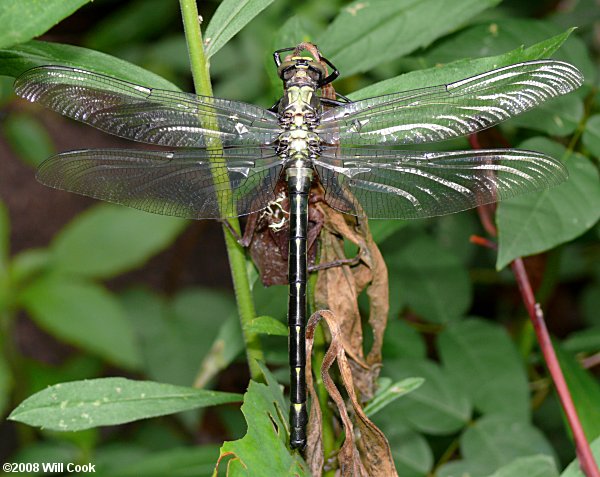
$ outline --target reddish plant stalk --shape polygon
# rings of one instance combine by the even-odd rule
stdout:
[[[532,287],[522,258],[517,258],[511,262],[511,268],[516,279],[523,302],[528,313],[547,367],[555,386],[575,442],[576,453],[579,460],[580,466],[586,477],[600,477],[600,471],[596,463],[579,418],[571,395],[561,369],[546,326],[542,309],[540,304],[536,302]],[[493,237],[497,238],[497,230],[494,224],[494,218],[492,212],[495,208],[487,206],[478,207],[478,212],[484,229]],[[493,241],[479,236],[472,236],[470,242],[496,250],[497,246]],[[468,137],[473,149],[482,149],[475,134]]]

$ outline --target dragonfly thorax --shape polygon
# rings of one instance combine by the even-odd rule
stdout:
[[[320,137],[313,131],[318,125],[318,117],[317,112],[320,108],[320,101],[313,86],[304,85],[302,86],[292,86],[285,90],[285,93],[279,104],[279,113],[280,123],[284,131],[280,135],[278,139],[280,153],[290,156],[299,153],[308,156],[319,151]]]

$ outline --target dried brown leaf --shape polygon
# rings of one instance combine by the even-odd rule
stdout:
[[[351,359],[354,381],[362,400],[369,400],[373,395],[381,364],[381,351],[389,308],[388,274],[381,254],[370,233],[366,219],[357,219],[340,213],[322,204],[317,204],[324,218],[324,226],[321,232],[321,263],[334,262],[345,259],[344,248],[344,240],[348,240],[359,247],[358,264],[329,268],[319,273],[315,293],[315,300],[318,308],[329,309],[338,316],[344,317],[341,325],[344,348]],[[362,322],[358,306],[358,297],[365,288],[370,301],[369,321],[374,339],[372,347],[365,360],[363,348]]]
[[[338,454],[339,469],[341,477],[393,477],[397,475],[388,442],[383,434],[367,417],[363,412],[355,392],[351,368],[344,347],[340,319],[328,309],[314,313],[308,322],[306,335],[307,343],[307,354],[311,353],[314,339],[314,332],[321,317],[326,321],[331,335],[331,344],[325,355],[321,370],[323,382],[330,396],[337,406],[345,430],[345,440]],[[360,433],[360,437],[356,443],[354,439],[354,427],[343,398],[329,374],[329,370],[336,361],[344,386],[350,400]],[[313,416],[313,409],[319,407],[311,377],[308,383],[312,398],[311,419]],[[313,463],[321,465],[310,466],[311,470],[316,477],[322,475],[322,459],[314,459]],[[310,443],[310,451],[322,453],[322,445],[318,439]],[[310,366],[306,365],[307,379],[310,372]],[[316,413],[320,416],[320,408]],[[312,431],[310,436],[314,438]]]

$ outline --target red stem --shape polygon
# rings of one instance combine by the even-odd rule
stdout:
[[[522,299],[529,315],[548,369],[556,388],[562,406],[573,435],[578,459],[579,457],[580,466],[586,477],[600,477],[600,471],[596,463],[575,408],[573,401],[561,369],[546,326],[541,305],[537,303],[522,258],[517,258],[511,262],[511,268],[518,284]],[[486,231],[493,237],[497,236],[496,229],[490,208],[484,206],[478,208],[479,216]],[[495,243],[482,237],[472,236],[470,242],[490,248],[496,248]],[[475,133],[468,138],[473,149],[480,149],[481,147]]]
[[[531,320],[548,369],[556,387],[557,392],[568,422],[572,431],[581,468],[587,477],[600,477],[600,472],[594,458],[587,440],[561,369],[546,326],[543,313],[540,304],[536,302],[522,258],[517,258],[511,264],[511,268],[516,278],[522,298]]]

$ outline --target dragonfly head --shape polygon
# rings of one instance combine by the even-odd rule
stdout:
[[[294,47],[281,49],[274,52],[273,57],[278,70],[278,74],[284,83],[284,87],[294,86],[309,85],[314,89],[321,88],[335,80],[339,75],[337,68],[326,58],[322,56],[317,46],[311,43],[304,42]],[[290,51],[293,52],[282,61],[281,57],[281,53]],[[309,51],[314,58],[299,55],[304,51]],[[332,67],[332,72],[328,74],[327,66]]]
[[[292,86],[310,86],[315,89],[319,88],[326,75],[324,67],[320,64],[309,57],[295,56],[281,63],[278,68],[278,74],[284,83],[285,88]]]

